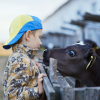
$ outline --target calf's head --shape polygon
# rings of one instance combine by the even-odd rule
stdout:
[[[57,68],[63,76],[71,76],[77,79],[84,83],[83,80],[84,82],[84,79],[88,77],[88,78],[92,78],[92,76],[90,72],[88,71],[90,70],[86,70],[86,68],[88,64],[90,61],[93,62],[96,55],[92,48],[90,47],[88,46],[90,45],[84,45],[74,44],[76,45],[69,46],[65,48],[57,49],[45,50],[43,54],[43,60],[44,64],[48,66],[49,64],[49,58],[52,58],[57,59]],[[91,57],[92,55],[93,59],[91,61]],[[91,65],[90,63],[89,67]],[[93,82],[92,84],[94,84]]]

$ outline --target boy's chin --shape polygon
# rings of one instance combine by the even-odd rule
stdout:
[[[37,48],[33,48],[35,49],[39,49],[41,47],[35,47]]]
[[[32,48],[38,50],[39,50],[38,46],[37,48]]]

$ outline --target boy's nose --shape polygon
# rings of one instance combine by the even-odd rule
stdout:
[[[42,42],[40,40],[40,45],[42,45]]]

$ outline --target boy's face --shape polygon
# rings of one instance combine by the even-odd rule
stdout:
[[[29,47],[32,49],[39,49],[40,45],[42,45],[42,43],[40,39],[41,39],[42,35],[42,29],[38,29],[38,31],[37,29],[34,35],[33,32],[30,38],[30,42],[28,46]],[[31,32],[32,32],[32,31],[31,30]]]

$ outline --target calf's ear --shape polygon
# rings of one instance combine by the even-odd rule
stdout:
[[[92,48],[88,50],[85,55],[85,58],[90,59],[92,55],[94,59],[95,54],[94,50]]]

